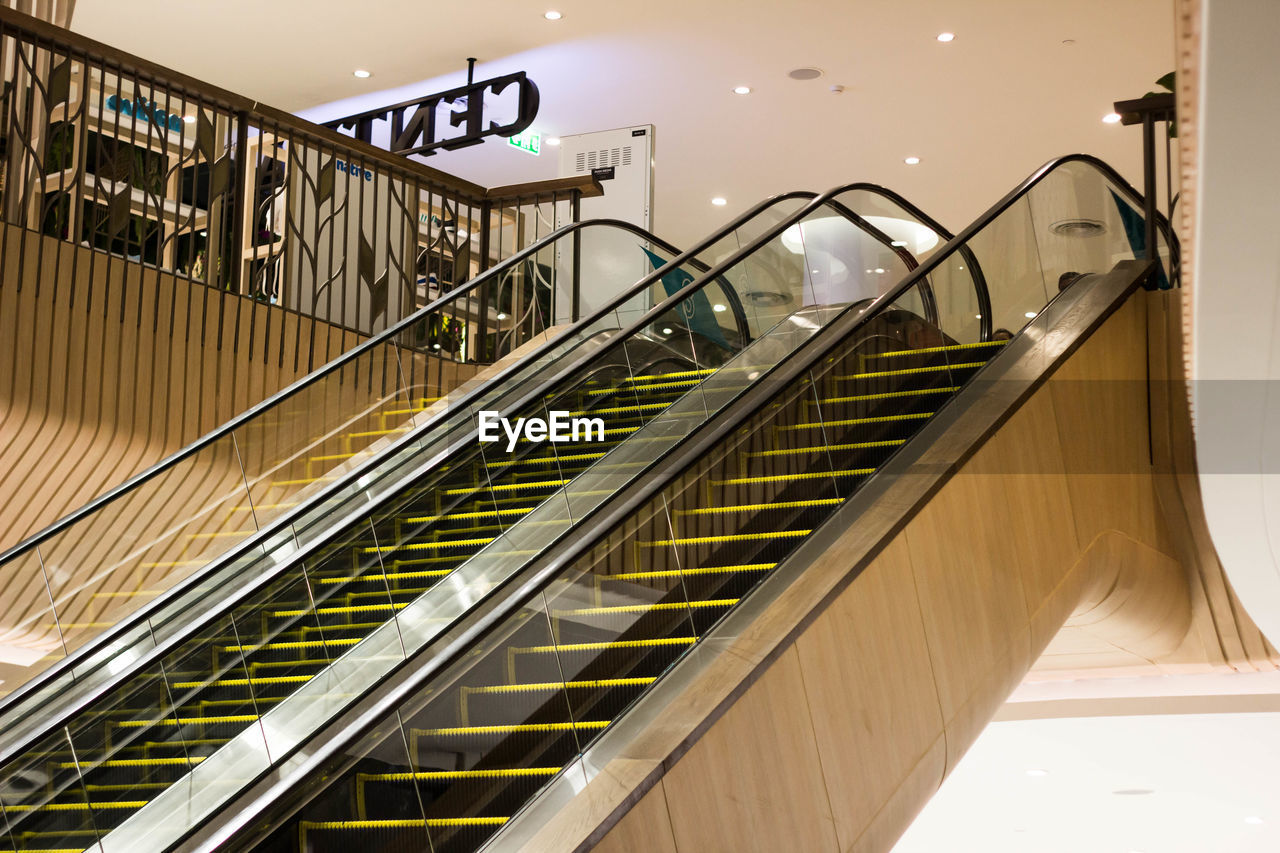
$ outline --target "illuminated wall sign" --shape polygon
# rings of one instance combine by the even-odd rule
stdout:
[[[541,139],[540,134],[535,132],[526,130],[516,134],[508,138],[509,145],[532,154],[536,156],[540,154],[540,143]]]
[[[122,98],[117,95],[111,95],[106,102],[107,108],[124,115],[142,119],[174,132],[181,132],[183,121],[181,115],[174,115],[157,108],[154,103],[138,96],[132,100]]]
[[[445,92],[368,111],[325,123],[326,127],[334,129],[354,129],[354,138],[366,142],[372,142],[374,121],[390,121],[390,151],[397,154],[430,156],[440,149],[451,150],[481,143],[488,136],[512,137],[527,129],[536,117],[540,100],[538,88],[523,71],[473,83]],[[498,95],[515,85],[518,97],[518,111],[515,119],[505,124],[490,121],[486,128],[483,114],[485,95]],[[464,128],[459,135],[442,138],[436,122],[437,108],[442,104],[457,104],[461,107],[448,113],[448,125]]]

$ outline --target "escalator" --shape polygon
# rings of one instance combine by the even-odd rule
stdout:
[[[550,418],[553,411],[604,420],[602,439],[573,454],[521,441],[509,453],[473,440],[475,416],[492,396],[450,413],[434,434],[409,437],[366,467],[346,494],[337,489],[318,500],[308,512],[292,518],[287,541],[268,543],[232,574],[214,573],[184,593],[195,606],[173,609],[168,618],[184,632],[106,657],[106,676],[78,695],[47,734],[8,751],[1,800],[13,849],[61,849],[101,842],[141,850],[134,842],[106,841],[114,827],[146,817],[146,804],[190,780],[190,770],[230,759],[278,707],[307,707],[294,720],[318,720],[402,663],[419,635],[450,621],[441,614],[407,623],[400,615],[433,588],[456,586],[456,567],[517,529],[541,534],[566,527],[564,520],[547,519],[547,500],[616,446],[636,446],[631,438],[660,415],[679,428],[666,436],[669,445],[716,410],[708,384],[715,379],[721,405],[804,342],[839,312],[817,308],[755,310],[736,347],[698,322],[764,275],[809,281],[819,255],[797,254],[774,234],[748,243],[722,271],[703,276],[691,295],[683,288],[629,325],[617,318],[618,334],[603,336],[588,323],[578,330],[571,365],[550,379],[505,389],[517,402],[503,414]],[[901,278],[916,259],[843,204],[868,188],[859,186],[828,194],[765,230],[805,226],[816,214],[845,223],[850,260]],[[916,318],[936,312],[924,287],[906,313]],[[484,596],[499,582],[467,579]],[[610,490],[589,487],[580,494],[599,502]],[[225,594],[212,603],[197,598],[221,587]],[[875,279],[861,283],[850,292],[875,291]],[[902,334],[928,334],[915,320]],[[221,786],[248,777],[219,774]],[[761,264],[762,245],[778,254]],[[264,757],[282,746],[277,740],[266,746]],[[315,690],[327,695],[319,704],[310,701]],[[803,283],[794,295],[806,302]]]
[[[414,608],[420,613],[444,612],[446,598],[467,599],[464,618],[450,620],[398,669],[324,726],[297,756],[297,769],[258,778],[218,816],[180,834],[191,849],[465,851],[503,848],[504,830],[551,781],[562,798],[581,790],[593,744],[674,669],[716,655],[717,627],[768,578],[795,557],[811,558],[801,546],[884,469],[951,402],[997,393],[980,380],[988,361],[1016,371],[1021,328],[1052,338],[1034,319],[1059,312],[1058,303],[1134,254],[1122,222],[1140,208],[1135,192],[1107,167],[1089,157],[1062,158],[1039,171],[869,308],[848,307],[750,383],[738,381],[732,401],[673,443],[662,438],[682,430],[677,405],[650,421],[565,491],[566,527],[556,526],[544,503],[521,523],[548,523],[549,535],[502,536],[482,554],[483,573],[510,566],[499,596],[474,596],[475,587],[435,590],[435,607]],[[973,304],[947,293],[946,269],[970,265],[976,257],[988,273],[995,331],[989,340],[966,339]],[[1087,246],[1034,222],[1061,222],[1065,213],[1103,223],[1109,238]],[[954,307],[928,318],[911,290],[932,286],[934,304]],[[615,484],[607,500],[587,502],[588,485]],[[140,821],[122,838],[147,839]],[[1149,267],[1125,286],[1153,276]]]

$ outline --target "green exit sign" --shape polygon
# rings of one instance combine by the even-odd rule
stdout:
[[[525,131],[508,138],[509,145],[520,149],[536,156],[540,154],[540,146],[541,138],[539,133],[529,131]]]

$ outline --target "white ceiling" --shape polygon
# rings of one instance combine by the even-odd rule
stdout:
[[[1274,853],[1280,845],[1280,713],[1107,717],[997,722],[988,727],[894,849],[892,853]],[[1047,775],[1029,776],[1027,770],[1047,771]]]
[[[655,231],[685,243],[768,194],[799,188],[818,190],[856,179],[894,186],[957,231],[1039,164],[1058,154],[1086,150],[1110,161],[1135,180],[1139,174],[1138,130],[1100,123],[1113,99],[1139,96],[1174,65],[1171,0],[1077,0],[1071,3],[1028,3],[1023,0],[799,0],[785,4],[763,0],[652,0],[602,3],[589,0],[470,0],[451,4],[405,0],[352,3],[341,0],[220,0],[77,0],[72,29],[280,108],[298,111],[399,86],[406,96],[436,92],[464,80],[465,56],[480,56],[479,78],[525,69],[541,88],[542,107],[534,129],[553,136],[652,122],[656,129]],[[496,141],[432,158],[434,166],[490,186],[556,175],[554,150],[535,158]],[[827,73],[816,81],[794,82],[785,73],[798,66],[818,66]],[[309,113],[330,118],[350,111],[339,105]],[[552,6],[565,14],[554,24],[541,17]],[[944,29],[958,34],[950,45],[934,39]],[[745,97],[729,93],[736,84],[755,88]],[[357,66],[374,72],[366,81],[351,76]],[[724,209],[709,206],[715,194],[729,199]],[[908,155],[920,156],[920,166],[903,165]]]

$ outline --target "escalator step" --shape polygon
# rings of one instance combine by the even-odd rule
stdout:
[[[940,372],[954,370],[976,369],[984,366],[985,362],[966,362],[968,363],[935,365],[920,367],[842,375],[831,377],[838,381],[851,381],[887,377]]]
[[[816,422],[806,422],[790,425],[772,427],[777,431],[795,431],[843,426],[853,426],[877,423],[887,423],[924,420],[933,416],[933,411],[923,413],[916,413],[835,420]],[[807,448],[811,451],[818,450],[822,448]]]
[[[859,468],[843,470],[811,472],[792,474],[738,477],[721,480],[709,480],[711,486],[737,485],[765,483],[781,483],[804,480],[856,477],[869,476],[875,472],[876,468]]]
[[[793,508],[810,508],[824,506],[835,506],[843,501],[839,498],[825,498],[821,499],[782,501],[767,503],[761,503],[710,507],[676,510],[676,516],[697,516],[773,510]]]
[[[536,734],[578,731],[593,731],[605,728],[612,721],[578,721],[558,723],[532,723],[478,726],[464,726],[428,729],[413,729],[410,734],[421,737],[442,737],[457,736],[534,733]]]
[[[827,445],[822,448],[807,447],[748,452],[743,455],[748,458],[766,458],[813,453],[819,450],[832,451],[873,449],[878,448],[900,446],[905,443],[905,439],[874,441]]]
[[[903,357],[954,351],[999,347],[1006,345],[1009,341],[988,341],[915,349],[899,350],[865,356],[866,360],[874,359]]]
[[[806,406],[822,404],[833,404],[893,399],[915,397],[936,394],[949,394],[959,390],[958,386],[920,389],[901,391],[820,398],[816,400],[808,399],[804,401]]]
[[[768,571],[776,567],[776,562],[705,567],[695,567],[677,570],[630,572],[611,575],[598,576],[597,582],[602,583],[608,581],[624,581],[656,579],[689,576],[695,576],[749,572]]]

